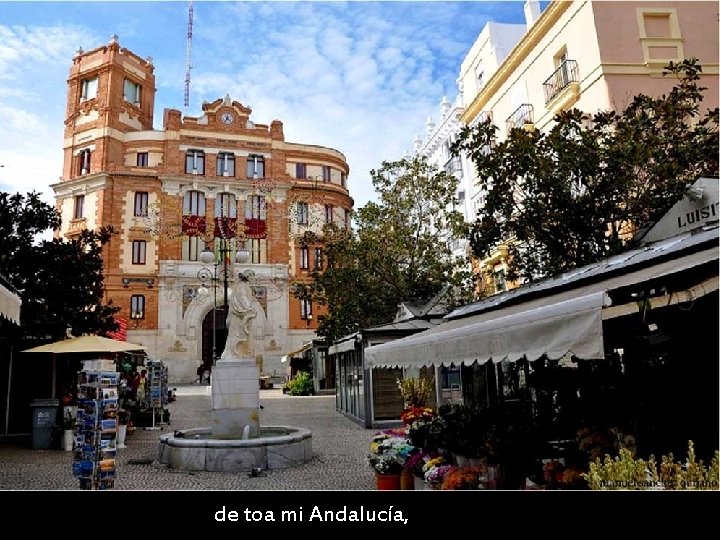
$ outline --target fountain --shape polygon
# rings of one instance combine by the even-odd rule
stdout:
[[[184,470],[234,472],[287,468],[300,465],[312,458],[312,435],[309,430],[290,426],[259,426],[259,372],[253,353],[252,323],[260,306],[251,293],[248,276],[240,272],[230,299],[227,318],[228,336],[224,351],[213,369],[212,382],[212,427],[181,430],[160,436],[159,461],[171,467]]]

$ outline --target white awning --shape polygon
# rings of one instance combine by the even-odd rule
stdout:
[[[352,350],[355,348],[356,340],[359,335],[358,333],[355,333],[338,342],[337,342],[328,349],[328,355],[332,355]]]
[[[524,357],[533,360],[545,355],[555,360],[570,352],[583,359],[604,358],[601,310],[606,298],[604,292],[597,292],[592,294],[530,309],[518,311],[512,307],[445,323],[422,333],[365,349],[365,359],[369,367],[408,367],[412,366],[484,363],[491,359],[495,361],[515,361]]]
[[[569,352],[582,359],[604,359],[602,320],[628,314],[637,308],[637,304],[609,307],[606,292],[677,273],[718,260],[717,244],[709,248],[687,254],[679,253],[653,265],[622,273],[572,289],[463,317],[450,320],[424,332],[365,349],[365,362],[368,367],[412,367],[484,363],[491,359],[495,361],[515,361],[524,357],[534,360],[544,355],[556,360]],[[658,306],[686,302],[718,289],[712,284],[716,277],[671,297],[654,300]],[[716,236],[716,230],[707,232]]]
[[[287,362],[291,358],[304,352],[312,347],[312,342],[304,343],[302,347],[296,350],[287,353],[281,357],[281,362]]]
[[[20,316],[21,298],[0,284],[0,315],[19,325],[20,323]]]

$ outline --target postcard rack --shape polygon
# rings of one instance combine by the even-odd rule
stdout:
[[[85,362],[84,369],[78,373],[78,409],[74,434],[73,457],[73,475],[79,479],[81,490],[103,490],[113,488],[116,476],[116,450],[119,372],[111,370],[112,364],[105,365],[103,360]]]
[[[168,403],[168,393],[167,389],[168,373],[167,368],[162,361],[147,360],[145,366],[148,371],[147,401],[152,411],[152,426],[148,429],[156,429],[162,424],[163,412]],[[160,417],[160,421],[155,420]]]

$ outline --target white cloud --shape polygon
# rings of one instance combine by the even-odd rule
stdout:
[[[102,45],[112,33],[119,33],[121,44],[142,57],[153,56],[156,68],[155,128],[161,128],[163,108],[178,108],[191,116],[201,115],[202,100],[212,101],[227,94],[253,109],[253,121],[266,124],[277,118],[283,122],[287,141],[328,146],[344,152],[351,169],[349,186],[358,206],[373,198],[369,169],[378,168],[383,160],[395,160],[412,147],[414,133],[423,133],[426,116],[437,113],[440,100],[450,88],[452,100],[459,64],[485,22],[487,12],[497,8],[486,2],[195,2],[191,107],[183,111],[187,4],[183,2],[151,2],[134,4],[127,17],[118,20],[116,3],[93,3],[93,15],[79,24],[77,16],[89,4],[69,3],[58,6],[54,3],[26,3],[36,8],[23,24],[7,16],[8,24],[0,24],[0,98],[8,111],[0,110],[8,129],[0,137],[0,185],[36,185],[52,196],[49,184],[56,182],[62,167],[62,130],[66,103],[65,82],[77,46],[89,49]],[[522,18],[522,5],[516,3],[514,9]],[[51,20],[69,24],[47,24]],[[37,170],[27,171],[28,163]]]
[[[0,25],[0,96],[2,100],[0,107],[0,116],[3,120],[3,127],[0,132],[0,182],[4,190],[25,193],[31,191],[41,192],[44,201],[54,206],[54,196],[50,185],[57,182],[62,173],[62,150],[63,124],[66,100],[64,83],[75,51],[80,44],[97,42],[92,32],[72,24],[67,26],[38,26]],[[57,81],[63,81],[59,87]]]

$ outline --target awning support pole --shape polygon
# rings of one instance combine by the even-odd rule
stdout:
[[[5,422],[4,435],[8,436],[9,432],[9,426],[10,404],[11,390],[12,374],[13,352],[13,348],[11,345],[10,350],[8,372],[7,390],[6,397]]]

